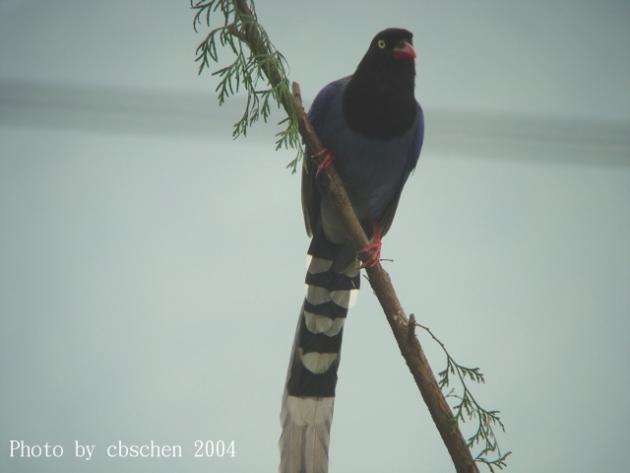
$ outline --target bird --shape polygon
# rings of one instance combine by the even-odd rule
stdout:
[[[308,113],[308,117],[324,147],[319,166],[311,159],[305,159],[302,171],[302,207],[306,231],[311,240],[308,250],[309,260],[306,277],[306,293],[300,312],[282,400],[279,473],[327,473],[330,432],[333,412],[343,330],[348,311],[359,290],[361,268],[374,266],[380,261],[381,239],[390,229],[403,188],[418,161],[424,137],[424,113],[415,96],[415,52],[412,32],[401,28],[388,28],[375,35],[353,74],[329,83],[316,96]],[[370,239],[369,244],[358,253],[354,250],[339,214],[329,197],[319,188],[318,181],[320,172],[333,163],[339,175],[358,219]],[[313,155],[307,145],[306,156]]]

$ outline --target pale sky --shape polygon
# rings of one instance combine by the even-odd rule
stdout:
[[[293,154],[273,150],[273,126],[256,128],[250,138],[231,141],[231,124],[240,111],[238,99],[218,109],[210,76],[197,77],[193,51],[202,37],[194,34],[188,1],[0,1],[0,359],[0,470],[10,472],[248,472],[277,470],[280,398],[303,290],[306,247],[299,200],[299,179],[283,169]],[[500,437],[502,448],[513,451],[507,471],[515,473],[620,472],[627,467],[630,375],[625,364],[630,357],[630,68],[630,5],[624,1],[484,2],[391,1],[374,4],[353,0],[345,2],[260,2],[257,12],[277,47],[284,53],[308,103],[323,84],[352,72],[377,30],[398,25],[414,31],[418,58],[417,96],[427,112],[426,140],[418,168],[407,184],[393,228],[384,240],[383,255],[404,307],[439,336],[460,363],[482,367],[487,384],[471,387],[484,407],[499,409],[508,431]],[[331,442],[331,472],[453,472],[448,455],[400,355],[377,302],[366,283],[346,325]],[[110,459],[104,448],[116,442],[182,444],[182,459]],[[9,440],[60,444],[67,450],[61,459],[10,459]],[[236,441],[237,458],[199,459],[192,456],[194,439]],[[97,445],[92,461],[73,458],[73,440]],[[436,372],[444,367],[443,356],[427,336],[420,336]]]

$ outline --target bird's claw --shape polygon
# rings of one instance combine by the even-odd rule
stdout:
[[[330,151],[326,148],[323,148],[318,152],[311,157],[316,158],[323,157],[317,167],[315,176],[318,177],[320,173],[331,165],[334,160],[334,157]]]
[[[373,230],[372,237],[369,242],[359,253],[362,262],[360,266],[362,268],[370,268],[376,266],[380,261],[380,257],[382,242],[381,237],[380,226],[375,223]]]

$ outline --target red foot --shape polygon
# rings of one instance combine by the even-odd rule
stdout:
[[[312,156],[314,158],[318,158],[323,156],[322,160],[319,164],[317,168],[315,176],[317,177],[322,171],[331,165],[334,160],[334,157],[327,148],[322,148],[322,150]]]
[[[382,243],[381,237],[380,226],[378,224],[374,224],[371,241],[359,252],[362,261],[361,268],[369,268],[374,266],[380,262],[380,255]]]

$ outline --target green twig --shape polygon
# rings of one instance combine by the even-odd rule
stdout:
[[[285,58],[274,46],[263,27],[258,23],[253,3],[240,0],[191,0],[191,8],[196,10],[193,23],[196,32],[201,25],[213,27],[196,49],[196,61],[199,65],[199,74],[210,67],[211,63],[219,63],[219,48],[227,49],[232,56],[232,62],[212,72],[218,79],[217,92],[219,104],[223,104],[227,99],[241,91],[246,94],[246,104],[240,119],[234,124],[233,137],[246,136],[250,127],[261,118],[266,123],[271,115],[272,102],[280,107],[292,99],[287,74],[288,65]],[[276,150],[283,148],[296,150],[296,156],[287,166],[294,173],[302,156],[303,150],[296,117],[291,115],[279,122],[284,128],[276,134]],[[247,33],[256,38],[257,42],[250,45],[246,40]],[[222,17],[218,25],[214,26],[216,16]]]
[[[474,383],[485,383],[485,378],[478,367],[472,368],[464,366],[456,362],[444,344],[428,327],[416,322],[416,326],[421,328],[429,334],[433,340],[439,344],[446,356],[446,368],[438,373],[438,385],[443,391],[452,384],[451,375],[455,375],[461,387],[461,394],[457,394],[454,387],[444,396],[456,400],[452,407],[456,421],[463,423],[477,418],[476,430],[467,440],[468,446],[472,449],[480,445],[481,449],[475,457],[475,461],[485,465],[493,472],[495,468],[502,469],[506,466],[506,459],[512,452],[502,454],[493,428],[497,426],[504,432],[506,428],[500,419],[498,410],[488,410],[482,407],[477,401],[470,390],[466,382],[467,378]],[[494,453],[494,458],[488,457]]]

